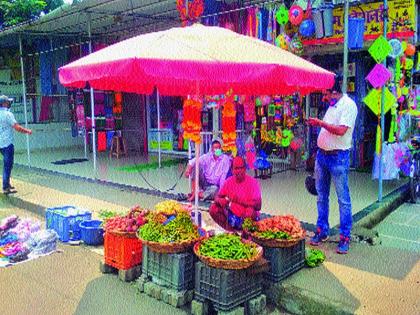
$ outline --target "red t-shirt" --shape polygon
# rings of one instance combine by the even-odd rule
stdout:
[[[219,192],[219,195],[223,197],[227,196],[231,201],[236,195],[236,199],[241,203],[249,203],[255,200],[261,200],[261,190],[259,182],[254,178],[246,174],[245,180],[240,183],[237,182],[234,176],[231,177],[226,180]],[[252,216],[247,209],[238,204],[232,203],[231,211],[237,216],[244,217]],[[257,209],[253,209],[254,211]]]

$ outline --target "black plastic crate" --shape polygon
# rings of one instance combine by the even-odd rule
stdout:
[[[265,278],[272,281],[277,282],[282,280],[304,267],[305,253],[305,240],[303,240],[294,246],[282,248],[276,248],[264,247],[263,252],[264,258],[270,262],[270,271],[266,272],[264,275]]]
[[[194,288],[195,299],[201,302],[210,301],[216,310],[224,311],[228,311],[260,295],[262,291],[262,273],[254,274],[247,273],[247,270],[229,270],[213,268],[201,262],[197,262],[195,265],[195,290]]]
[[[169,287],[179,291],[192,289],[194,286],[194,267],[195,257],[192,252],[173,254],[164,254],[155,252],[146,246],[144,244],[142,254],[142,272],[147,276],[152,278],[152,281],[159,285]]]

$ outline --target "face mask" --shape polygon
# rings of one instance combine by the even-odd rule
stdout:
[[[216,149],[214,152],[215,156],[217,156],[217,157],[222,155],[222,150],[220,149]]]
[[[336,98],[331,98],[330,100],[330,104],[328,105],[333,106],[338,102],[338,99]]]

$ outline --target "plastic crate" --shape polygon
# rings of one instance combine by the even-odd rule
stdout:
[[[152,281],[159,285],[169,287],[179,291],[192,289],[194,286],[194,267],[195,255],[191,252],[172,254],[162,254],[153,251],[146,246],[143,246],[143,251],[142,272],[147,276],[152,277]]]
[[[273,248],[265,247],[263,252],[264,258],[270,262],[270,271],[265,273],[264,276],[267,279],[271,281],[277,282],[282,280],[304,267],[305,253],[305,240],[303,240],[294,246],[282,248]]]
[[[72,206],[61,206],[63,207],[47,208],[46,211],[46,225],[47,229],[52,229],[56,231],[59,236],[60,241],[67,242],[73,240],[80,240],[81,238],[80,229],[79,225],[81,221],[91,220],[92,213],[86,210],[80,209],[76,207]],[[70,215],[69,212],[72,210],[78,210],[83,213],[74,215]]]
[[[247,273],[247,270],[229,270],[213,268],[201,262],[197,262],[195,265],[195,290],[194,288],[195,299],[201,302],[210,301],[215,309],[219,311],[228,311],[260,295],[262,291],[262,273],[254,274]]]
[[[104,240],[104,250],[105,262],[106,264],[121,270],[126,270],[131,268],[140,264],[142,260],[142,244],[140,240],[136,238],[129,238],[114,234],[110,233],[105,233]]]
[[[99,245],[103,244],[104,240],[103,237],[104,231],[102,227],[101,228],[102,221],[98,220],[90,220],[88,221],[83,221],[79,224],[81,232],[81,239],[88,245]]]

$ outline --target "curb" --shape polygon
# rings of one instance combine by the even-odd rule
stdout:
[[[320,314],[325,315],[347,315],[354,314],[354,307],[332,300],[326,300],[325,296],[320,295],[284,282],[271,284],[271,288],[266,288],[264,293],[267,295],[268,300],[276,305],[277,307],[293,314],[318,315]]]
[[[3,196],[4,200],[8,202],[12,205],[18,208],[24,209],[44,218],[45,218],[45,209],[47,208],[41,205],[26,201],[18,196],[8,195],[10,196]]]

